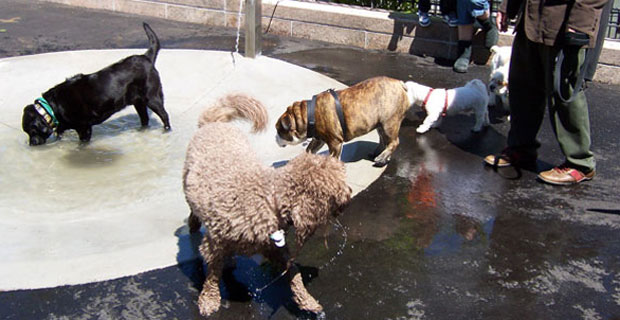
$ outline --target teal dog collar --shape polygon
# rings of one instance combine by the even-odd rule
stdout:
[[[51,107],[47,101],[43,98],[37,98],[35,101],[34,106],[37,111],[45,120],[52,129],[55,129],[58,125],[58,121]]]

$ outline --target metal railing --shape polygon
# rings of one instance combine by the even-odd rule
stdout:
[[[317,0],[322,1],[348,4],[374,8],[381,8],[391,10],[417,12],[417,0]],[[610,13],[607,28],[606,39],[616,40],[620,40],[620,0],[609,0],[614,2]],[[432,15],[441,15],[439,0],[431,0],[431,8],[429,13]],[[491,3],[491,12],[497,12],[502,0],[489,0]]]
[[[615,0],[613,7],[611,10],[608,23],[608,29],[606,35],[606,39],[611,39],[620,40],[620,0]]]

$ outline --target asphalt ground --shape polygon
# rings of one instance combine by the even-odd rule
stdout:
[[[616,233],[620,227],[618,144],[616,129],[620,120],[615,108],[620,98],[620,87],[591,82],[586,90],[591,113],[593,149],[597,160],[597,178],[577,186],[555,187],[536,181],[536,172],[561,163],[563,159],[546,119],[539,136],[542,145],[536,170],[525,171],[518,180],[512,168],[495,172],[481,163],[484,156],[502,150],[509,124],[501,113],[491,109],[493,125],[479,135],[469,132],[474,118],[466,114],[445,119],[441,127],[421,136],[414,131],[424,115],[420,109],[402,123],[399,148],[381,178],[357,195],[340,220],[345,230],[334,228],[328,238],[330,245],[327,250],[320,235],[307,245],[299,259],[310,293],[323,304],[328,319],[610,319],[620,318],[620,244]],[[146,21],[158,32],[163,48],[173,48],[235,51],[236,30],[212,27],[21,0],[5,0],[0,3],[0,57],[87,49],[146,48],[141,22]],[[43,289],[0,292],[0,319],[200,319],[196,303],[206,267],[197,259],[188,263],[108,281]],[[467,74],[457,74],[433,58],[358,49],[283,37],[264,36],[263,54],[313,70],[349,85],[376,75],[414,80],[433,87],[457,87],[474,78],[487,79],[489,67],[473,65]],[[221,287],[225,302],[213,319],[289,319],[309,317],[295,308],[286,284],[279,280],[270,285],[275,273],[257,258],[238,257],[236,270],[228,272]]]

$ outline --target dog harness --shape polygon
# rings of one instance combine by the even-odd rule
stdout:
[[[53,111],[53,110],[49,104],[45,99],[41,97],[36,99],[34,103],[35,110],[40,114],[49,126],[53,129],[57,127],[59,123]]]
[[[307,133],[307,137],[310,138],[314,137],[316,133],[316,126],[315,115],[316,101],[318,95],[314,95],[311,100],[307,100],[307,116],[308,120]],[[345,121],[341,103],[338,95],[336,91],[332,89],[326,90],[331,94],[335,101],[335,106],[339,121],[343,134],[343,139],[346,139],[347,126]]]
[[[307,137],[310,138],[314,137],[316,132],[315,121],[315,111],[317,95],[314,95],[311,100],[307,100],[307,116],[308,120],[307,129]]]
[[[448,91],[447,89],[443,89],[445,92],[445,98],[444,107],[442,112],[442,116],[445,117],[447,115],[448,101]],[[425,98],[421,107],[426,112],[427,112],[426,107],[428,101],[431,95],[434,90],[434,88],[430,88],[430,89]]]

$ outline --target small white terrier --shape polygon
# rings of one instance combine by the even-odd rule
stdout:
[[[508,77],[510,62],[512,47],[510,46],[494,46],[490,49],[493,54],[491,62],[491,72],[489,78],[488,88],[489,94],[489,106],[495,106],[498,100],[498,98],[502,105],[508,111]]]
[[[483,126],[489,126],[488,105],[489,98],[486,85],[480,79],[475,79],[468,82],[465,86],[452,89],[435,89],[410,81],[406,81],[407,92],[409,100],[420,106],[428,114],[422,123],[416,130],[419,133],[425,133],[431,128],[439,126],[443,117],[447,115],[452,115],[462,111],[473,110],[476,119],[474,127],[472,129],[473,132],[480,132]]]

